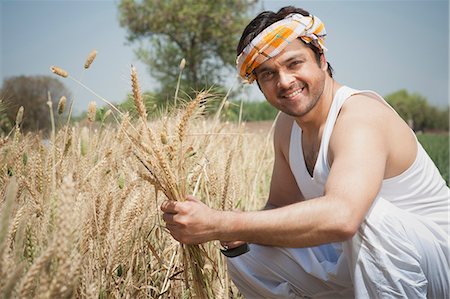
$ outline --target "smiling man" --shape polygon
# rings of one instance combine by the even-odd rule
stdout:
[[[238,57],[238,70],[242,78],[250,83],[256,81],[267,101],[282,112],[277,121],[274,136],[275,160],[266,210],[250,212],[224,212],[211,209],[190,195],[185,202],[165,201],[162,206],[163,217],[173,237],[181,242],[191,244],[219,239],[229,252],[245,243],[250,243],[248,252],[228,259],[229,270],[234,283],[247,298],[450,298],[449,201],[450,191],[435,166],[410,129],[391,107],[377,94],[371,91],[360,91],[340,84],[333,79],[333,71],[324,54],[325,27],[320,19],[301,9],[286,7],[277,12],[262,12],[245,29],[237,49]]]

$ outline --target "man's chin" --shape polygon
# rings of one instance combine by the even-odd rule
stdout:
[[[297,110],[282,108],[284,109],[278,109],[281,111],[290,116],[295,117],[302,117],[308,114],[310,112],[308,111],[301,110]]]

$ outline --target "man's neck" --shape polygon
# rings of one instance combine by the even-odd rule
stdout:
[[[342,85],[338,83],[332,78],[327,78],[325,83],[324,90],[317,103],[314,108],[305,115],[301,117],[296,117],[295,119],[297,123],[302,129],[303,132],[307,134],[313,134],[321,129],[325,123],[328,115],[329,110],[333,101],[334,96],[336,92]]]

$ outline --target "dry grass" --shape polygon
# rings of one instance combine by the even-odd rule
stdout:
[[[247,133],[242,126],[223,123],[216,118],[206,119],[202,113],[210,95],[201,92],[186,107],[148,123],[145,110],[139,111],[140,119],[131,121],[128,115],[112,111],[120,123],[104,128],[94,122],[88,127],[77,125],[63,127],[56,131],[50,140],[44,140],[38,135],[29,134],[25,136],[18,130],[0,148],[0,285],[0,296],[9,298],[240,298],[239,294],[226,275],[226,264],[216,241],[198,246],[183,246],[173,240],[164,227],[159,206],[166,197],[183,201],[185,194],[194,194],[211,207],[253,210],[261,207],[268,190],[268,179],[271,171],[272,151],[269,139],[266,134]]]

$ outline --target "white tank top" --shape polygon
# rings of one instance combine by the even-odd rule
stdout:
[[[438,224],[446,233],[450,234],[449,208],[450,202],[450,191],[435,165],[417,140],[418,149],[416,158],[412,165],[400,175],[384,180],[378,195],[389,201],[398,207],[415,214],[423,216]],[[291,170],[305,199],[310,199],[322,196],[324,192],[324,187],[328,177],[330,169],[328,162],[328,150],[330,138],[341,107],[349,97],[355,94],[364,94],[387,105],[393,110],[381,96],[372,91],[359,91],[343,86],[336,92],[325,124],[317,160],[314,169],[312,178],[307,170],[302,148],[302,130],[294,120],[292,128],[289,151],[289,162]]]

